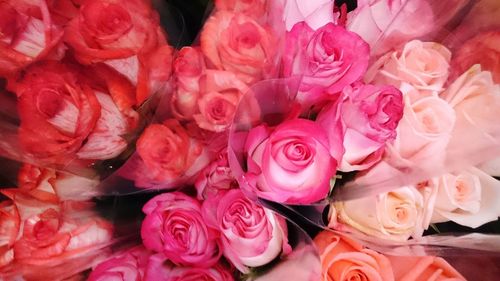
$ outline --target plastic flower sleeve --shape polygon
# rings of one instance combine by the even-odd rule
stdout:
[[[279,35],[284,25],[276,22],[266,7],[274,6],[269,11],[276,11],[275,5],[281,5],[270,1],[256,1],[255,5],[233,5],[220,0],[208,18],[199,36],[199,42],[191,46],[182,48],[177,52],[173,63],[172,92],[162,97],[158,104],[153,123],[146,127],[137,141],[135,152],[123,166],[100,185],[105,193],[123,194],[150,189],[174,189],[193,184],[201,170],[225,151],[228,131],[233,119],[238,104],[251,85],[261,80],[278,76],[282,44]]]
[[[25,27],[39,26],[37,30],[47,30],[45,41],[31,49],[24,46],[32,40],[28,36],[44,36],[29,33],[29,29],[22,28],[14,30],[10,40],[15,37],[23,38],[3,52],[3,56],[10,54],[13,61],[23,59],[23,63],[2,60],[1,120],[2,140],[0,151],[2,157],[92,178],[96,172],[106,174],[110,166],[119,166],[130,154],[131,145],[156,108],[155,98],[164,94],[169,88],[169,80],[171,72],[172,48],[168,45],[166,33],[161,29],[158,15],[149,2],[133,1],[121,6],[112,1],[88,1],[82,5],[70,2],[65,5],[43,1],[27,9],[22,3],[4,3],[2,9],[12,16],[12,22],[24,19],[29,9],[36,14]],[[106,14],[107,20],[117,20],[120,24],[109,30],[114,36],[103,38],[98,27],[91,24],[101,21],[99,17]],[[129,34],[134,40],[123,40],[123,34]],[[117,18],[110,19],[108,14],[114,14]],[[8,71],[3,70],[15,66]]]

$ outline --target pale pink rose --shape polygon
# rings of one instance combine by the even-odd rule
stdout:
[[[491,72],[495,83],[500,83],[500,31],[492,31],[488,32],[483,32],[478,34],[464,43],[460,45],[458,49],[454,54],[452,58],[452,69],[453,77],[456,77],[462,74],[469,69],[475,64],[480,64],[483,70]]]
[[[199,48],[193,47],[183,47],[178,53],[173,64],[173,70],[175,82],[175,90],[172,97],[171,106],[174,115],[178,118],[187,119],[191,119],[197,108],[197,101],[200,93],[200,87],[199,83],[200,77],[205,73],[205,64],[203,56]]]
[[[316,202],[326,197],[330,189],[330,179],[335,174],[337,162],[330,154],[328,138],[324,129],[315,122],[304,119],[293,119],[284,122],[273,129],[263,125],[253,128],[248,134],[245,145],[247,153],[247,165],[248,169],[245,175],[250,191],[263,198],[283,203],[304,204]]]
[[[403,90],[405,102],[404,114],[397,129],[397,136],[393,146],[395,152],[398,156],[411,161],[416,161],[420,163],[428,162],[434,165],[442,164],[446,157],[446,153],[445,149],[449,143],[456,118],[454,109],[445,101],[439,97],[435,96],[427,96],[412,102],[410,97],[415,89],[411,89],[407,92]]]
[[[239,187],[230,169],[227,157],[227,152],[225,151],[218,154],[217,158],[206,167],[199,173],[197,178],[195,182],[195,186],[197,191],[197,196],[200,200],[208,198],[215,195],[220,191]]]
[[[360,0],[356,9],[347,15],[347,29],[360,35],[372,48],[372,54],[380,54],[386,52],[390,49],[398,46],[403,43],[415,38],[419,37],[436,29],[436,20],[430,4],[426,1],[390,0]]]
[[[366,248],[352,240],[326,230],[321,232],[314,238],[314,242],[320,254],[322,267],[322,272],[321,281],[347,281],[351,280],[382,281],[392,281],[400,279],[394,279],[393,268],[387,257],[372,250]]]
[[[404,84],[409,84],[423,94],[437,94],[443,91],[443,87],[449,76],[449,65],[451,57],[451,52],[444,46],[437,43],[414,40],[405,44],[401,50],[388,53],[377,60],[369,69],[365,77],[365,82],[369,83],[384,84],[389,84],[401,89]]]
[[[241,13],[246,15],[255,19],[261,19],[266,15],[268,7],[268,0],[246,0],[242,1],[236,0],[215,0],[215,5],[217,9],[222,10],[229,11],[235,13]]]
[[[217,11],[214,15],[209,18],[205,24],[200,37],[201,49],[203,53],[210,63],[207,65],[220,70],[232,71],[241,80],[246,83],[250,83],[262,79],[270,71],[270,67],[274,67],[276,40],[271,29],[261,25],[251,18],[242,14],[225,11]]]
[[[486,173],[492,176],[496,177],[500,177],[500,158],[498,158],[485,162],[481,163],[478,167],[479,168]]]
[[[298,100],[304,100],[311,104],[322,100],[341,91],[346,86],[362,78],[366,71],[368,66],[369,56],[369,47],[358,35],[332,23],[327,24],[315,31],[305,23],[302,22],[295,25],[293,29],[286,34],[285,52],[283,58],[283,75],[286,77],[297,76],[301,77],[298,96]]]
[[[500,182],[482,171],[476,168],[471,167],[459,173],[447,174],[435,179],[435,187],[437,190],[436,200],[432,219],[432,223],[442,222],[450,220],[462,225],[474,228],[481,226],[481,225],[497,219],[500,215],[500,207],[496,199],[500,197]]]
[[[381,160],[382,155],[385,149],[385,143],[393,141],[396,137],[396,128],[403,115],[403,110],[404,106],[401,92],[392,86],[376,86],[370,85],[357,84],[344,88],[345,97],[339,109],[341,117],[344,137],[343,144],[345,150],[339,170],[344,171],[362,170],[368,168]],[[324,114],[330,115],[331,113],[321,111],[317,120],[323,127],[331,126],[331,120],[328,118],[324,118]],[[325,108],[328,110],[335,110],[335,107]],[[333,146],[331,140],[329,145]]]
[[[291,0],[284,0],[285,4],[283,16],[287,31],[291,31],[295,24],[300,22],[304,22],[313,29],[315,30],[329,23],[333,23],[335,21],[334,16],[334,0],[313,0],[309,1]]]
[[[345,201],[334,202],[330,213],[329,226],[335,228],[341,227],[342,224],[350,227],[371,236],[386,239],[404,241],[411,237],[420,237],[428,226],[423,224],[424,213],[425,209],[423,196],[413,187],[404,187],[388,192],[379,194],[375,196],[368,196],[363,198]]]
[[[62,172],[47,168],[42,168],[28,164],[24,164],[19,172],[18,179],[19,189],[26,191],[39,200],[53,202],[71,200],[81,201],[90,199],[94,196],[98,195],[98,189],[99,181],[96,175],[89,175],[85,177]]]
[[[222,192],[217,196],[204,201],[203,206],[203,215],[207,224],[219,230],[224,256],[239,270],[243,273],[249,273],[249,267],[257,267],[265,265],[273,260],[283,252],[287,254],[291,249],[288,242],[286,223],[283,218],[278,217],[275,213],[249,200],[240,189],[235,189],[224,192]]]
[[[454,268],[447,262],[443,258],[432,256],[387,256],[392,266],[394,274],[395,280],[406,281],[465,281],[466,279]]]
[[[198,113],[192,116],[200,128],[215,132],[221,132],[227,130],[232,123],[239,102],[243,94],[248,91],[248,87],[232,73],[227,71],[207,70],[205,75],[202,77],[200,85],[201,95],[197,102],[198,108]]]
[[[89,281],[104,281],[108,280],[125,281],[139,281],[143,280],[146,267],[150,253],[150,252],[141,246],[129,250],[121,254],[106,260],[97,265],[90,274],[88,278]]]
[[[217,231],[207,226],[202,216],[200,202],[180,192],[174,192],[161,194],[153,198],[144,205],[143,211],[146,215],[141,228],[141,236],[145,247],[158,253],[163,253],[165,257],[178,265],[209,267],[215,264],[221,255],[217,239],[218,235]]]

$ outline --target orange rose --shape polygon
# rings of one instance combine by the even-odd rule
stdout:
[[[452,281],[467,280],[447,262],[443,258],[431,256],[411,257],[392,257],[388,256],[393,268],[395,279],[401,281]]]
[[[365,249],[360,245],[353,241],[329,231],[324,231],[314,238],[314,242],[320,253],[322,268],[322,281],[331,281],[364,280],[370,281],[372,280],[383,281],[387,280],[391,281],[395,280],[392,272],[392,268],[388,259],[383,255],[369,249]]]

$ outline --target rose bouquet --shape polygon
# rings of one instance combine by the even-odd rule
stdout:
[[[27,163],[1,162],[5,176],[16,188],[1,188],[0,219],[0,279],[53,280],[256,280],[461,280],[477,278],[478,268],[486,280],[496,280],[500,236],[470,233],[476,228],[499,219],[499,166],[500,152],[498,48],[498,5],[491,0],[456,0],[436,3],[427,0],[313,1],[283,0],[216,0],[194,44],[172,51],[154,8],[165,5],[159,1],[65,0],[61,1],[5,1],[0,4],[1,55],[0,156]],[[466,236],[449,233],[466,226]],[[169,22],[160,9],[162,23]]]

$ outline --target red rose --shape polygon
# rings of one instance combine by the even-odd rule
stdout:
[[[78,61],[83,64],[104,63],[128,78],[133,85],[137,86],[137,104],[142,103],[150,94],[158,89],[157,82],[165,83],[170,75],[169,67],[171,63],[172,49],[167,45],[165,36],[160,27],[158,16],[146,1],[136,0],[121,1],[117,0],[89,0],[83,4],[77,17],[70,21],[65,31],[65,42],[71,46]]]
[[[63,34],[62,30],[51,21],[51,17],[47,10],[47,6],[45,1],[12,1],[0,1],[0,75],[9,75],[35,61],[48,56],[54,48],[58,45]]]
[[[0,268],[9,264],[13,261],[14,255],[14,251],[12,247],[18,235],[20,228],[20,219],[18,210],[16,205],[10,200],[6,200],[0,203]]]
[[[48,61],[43,64],[35,65],[26,70],[25,76],[21,77],[14,90],[18,96],[18,109],[21,121],[19,132],[20,141],[26,153],[42,161],[47,160],[51,163],[62,164],[77,158],[82,159],[109,159],[119,155],[126,147],[128,143],[121,137],[134,127],[136,113],[129,109],[127,112],[120,111],[113,99],[121,95],[116,88],[108,88],[104,85],[91,84],[85,79],[81,69],[76,67],[55,62]]]

